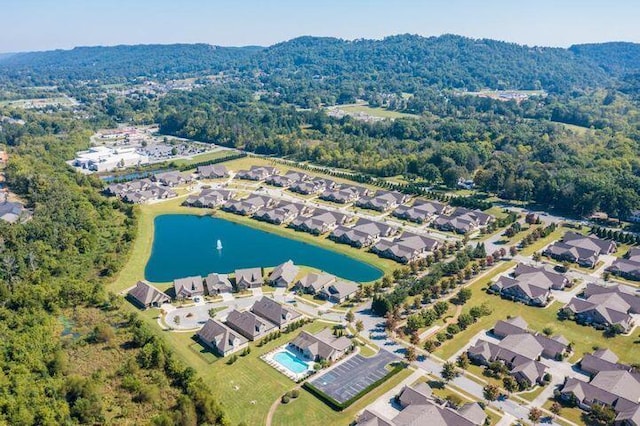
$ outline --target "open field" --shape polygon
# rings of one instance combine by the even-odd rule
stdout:
[[[484,291],[488,283],[500,273],[515,265],[515,262],[508,262],[495,268],[491,275],[478,279],[468,287],[472,290],[472,298],[468,303],[465,312],[471,307],[486,302],[493,310],[492,314],[479,320],[460,333],[452,340],[445,342],[434,354],[446,360],[454,354],[482,329],[490,330],[497,320],[504,319],[508,316],[521,316],[528,322],[530,329],[541,331],[546,327],[550,327],[555,334],[561,334],[574,344],[574,352],[570,359],[573,363],[578,361],[584,353],[593,351],[594,346],[611,348],[619,357],[622,362],[632,363],[637,361],[637,353],[640,349],[640,344],[635,342],[640,341],[637,337],[637,333],[631,336],[618,336],[611,338],[604,337],[603,332],[587,326],[582,326],[572,321],[559,321],[556,314],[563,304],[555,302],[545,308],[538,308],[527,306],[523,304],[501,299],[500,296],[489,294]]]
[[[217,159],[232,155],[236,152],[224,149],[219,150],[200,154],[193,156],[189,159],[179,159],[172,162],[177,166],[180,166],[193,164]]]
[[[338,109],[350,114],[363,113],[374,117],[394,119],[401,118],[418,118],[419,116],[412,114],[401,113],[396,111],[388,110],[386,108],[378,107],[370,107],[364,104],[350,104],[348,105],[339,105],[333,108]]]

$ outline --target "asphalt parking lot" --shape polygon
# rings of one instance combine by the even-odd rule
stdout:
[[[342,403],[349,400],[370,385],[383,377],[390,372],[384,367],[392,362],[397,360],[396,356],[386,351],[382,350],[375,356],[370,358],[366,358],[360,355],[356,355],[326,373],[319,376],[310,381],[311,384],[338,402]]]

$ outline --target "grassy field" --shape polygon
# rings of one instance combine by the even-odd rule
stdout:
[[[187,165],[213,160],[220,158],[226,157],[234,154],[234,151],[224,150],[219,150],[217,151],[209,152],[191,157],[191,159],[179,159],[172,162],[177,166]]]
[[[396,386],[412,373],[410,369],[405,369],[391,378],[373,391],[368,394],[348,408],[341,412],[336,412],[304,389],[300,391],[300,397],[285,405],[280,405],[277,409],[273,418],[273,425],[282,426],[296,426],[300,425],[311,426],[324,426],[329,425],[334,426],[349,425],[355,418],[358,412],[362,410],[368,405],[372,403],[383,394]]]
[[[352,114],[363,113],[374,117],[394,119],[403,118],[418,118],[419,116],[412,114],[401,113],[396,111],[388,110],[386,108],[378,107],[370,107],[366,105],[358,104],[352,104],[350,105],[339,105],[335,108],[345,111],[347,113]]]
[[[434,353],[442,358],[447,359],[454,354],[482,329],[490,330],[497,320],[505,319],[509,316],[521,316],[528,322],[530,329],[541,331],[546,327],[550,327],[556,334],[561,334],[574,344],[574,352],[569,361],[576,362],[585,352],[591,352],[595,346],[611,348],[619,357],[622,362],[632,363],[637,361],[637,353],[640,349],[639,341],[636,333],[632,336],[617,336],[613,338],[604,337],[603,332],[587,326],[582,326],[572,321],[558,321],[557,313],[563,304],[555,302],[543,309],[532,307],[502,299],[498,296],[486,293],[484,289],[491,280],[500,273],[515,265],[515,262],[508,262],[496,268],[491,275],[477,280],[469,287],[472,291],[472,298],[467,304],[465,311],[473,306],[486,303],[493,308],[492,314],[483,318],[460,333],[452,340],[446,342]]]

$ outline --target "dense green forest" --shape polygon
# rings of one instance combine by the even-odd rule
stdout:
[[[117,421],[119,417],[144,423],[169,424],[224,424],[223,415],[204,384],[174,359],[169,349],[132,316],[121,309],[122,298],[106,293],[104,283],[119,270],[127,254],[130,241],[135,237],[136,209],[98,194],[102,184],[99,179],[78,174],[63,164],[76,150],[87,146],[90,132],[75,120],[58,116],[41,117],[29,113],[30,127],[13,141],[10,160],[5,170],[8,185],[34,210],[33,220],[15,226],[0,222],[0,334],[3,340],[0,355],[0,424],[22,425],[93,424]]]

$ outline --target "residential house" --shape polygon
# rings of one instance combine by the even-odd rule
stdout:
[[[276,186],[281,187],[288,187],[297,182],[307,181],[311,179],[307,174],[290,170],[283,175],[271,175],[266,178],[266,183]]]
[[[611,266],[606,269],[606,270],[615,275],[617,275],[630,280],[640,281],[640,248],[631,248],[625,257],[625,258],[615,260]]]
[[[312,334],[304,330],[295,338],[289,344],[292,348],[301,353],[307,358],[314,361],[328,360],[329,361],[336,361],[345,355],[353,346],[351,340],[344,336],[338,337],[334,336],[328,327],[315,334]]]
[[[422,224],[430,221],[436,217],[443,214],[448,211],[448,206],[444,204],[430,200],[416,199],[412,206],[402,205],[398,206],[392,213],[395,217],[417,223]]]
[[[152,180],[166,186],[172,187],[191,182],[191,176],[187,174],[184,174],[178,171],[170,171],[156,174],[152,176]]]
[[[303,195],[307,195],[316,194],[321,192],[325,190],[327,186],[327,180],[321,179],[314,179],[316,180],[300,181],[295,182],[288,188],[292,191]]]
[[[192,298],[196,296],[203,296],[205,293],[203,284],[203,280],[201,276],[192,276],[174,280],[174,286],[176,298],[179,299]]]
[[[562,309],[566,314],[573,317],[577,322],[602,328],[613,326],[620,326],[625,332],[630,330],[633,326],[634,320],[631,314],[640,314],[640,297],[637,291],[629,287],[621,285],[605,286],[589,283],[580,297],[575,297]]]
[[[248,340],[244,337],[218,321],[211,319],[209,319],[202,328],[196,334],[197,338],[204,344],[216,352],[223,357],[248,347]]]
[[[269,177],[280,173],[276,167],[260,166],[253,166],[248,170],[242,170],[238,172],[236,176],[240,179],[258,181],[264,180]]]
[[[255,302],[251,308],[251,311],[255,314],[269,321],[274,324],[282,330],[289,324],[301,317],[300,313],[277,302],[272,299],[263,296],[261,299]]]
[[[255,212],[253,218],[278,225],[289,223],[298,216],[307,214],[314,209],[303,204],[293,203],[288,203],[284,202],[275,207],[262,208]]]
[[[144,309],[151,307],[159,307],[164,303],[170,303],[170,297],[156,289],[156,288],[143,281],[138,281],[135,287],[130,290],[127,294],[129,299],[135,303],[135,304]]]
[[[235,270],[235,285],[237,290],[241,291],[254,288],[260,288],[264,283],[262,269],[258,267],[254,268],[239,269]]]
[[[497,344],[481,339],[467,350],[467,354],[472,361],[484,365],[488,365],[496,361],[500,361],[509,369],[509,373],[520,383],[524,384],[528,387],[538,383],[542,384],[548,368],[539,361],[540,357],[552,359],[561,359],[568,350],[568,342],[562,336],[549,337],[542,334],[529,332],[526,328],[527,324],[520,318],[496,323],[494,334],[502,339]]]
[[[268,283],[273,286],[278,287],[282,287],[287,288],[293,284],[295,279],[299,272],[300,268],[294,264],[292,260],[288,260],[288,261],[281,264],[276,267],[270,274],[268,278]]]
[[[269,197],[257,195],[253,194],[247,198],[236,201],[231,200],[225,203],[222,208],[227,211],[246,216],[252,215],[261,209],[266,208],[271,208],[276,204],[276,200],[272,199]]]
[[[231,199],[232,195],[231,191],[216,189],[203,189],[198,195],[191,195],[185,200],[184,204],[188,206],[203,208],[215,208],[221,206],[227,201]]]
[[[339,226],[331,232],[330,238],[337,242],[345,243],[358,248],[369,246],[382,237],[389,237],[397,232],[397,228],[380,222],[375,222],[362,218],[352,227]]]
[[[224,293],[230,293],[233,291],[233,287],[231,283],[227,274],[210,273],[204,280],[209,295],[216,295]]]
[[[572,232],[566,232],[562,240],[551,245],[544,251],[544,254],[557,260],[575,262],[582,266],[594,268],[601,254],[610,254],[616,251],[616,243],[612,241],[604,240],[591,236],[586,236]]]
[[[437,229],[445,231],[451,231],[460,234],[465,234],[473,232],[481,228],[485,227],[495,219],[493,216],[482,212],[478,210],[471,210],[461,207],[457,207],[453,212],[448,215],[441,215],[433,221],[433,226]]]
[[[226,319],[226,325],[251,341],[258,339],[277,330],[276,325],[248,311],[241,312],[234,309],[228,315]]]
[[[595,370],[588,371],[592,374],[590,381],[586,382],[570,377],[566,379],[564,384],[560,391],[560,398],[570,403],[575,403],[584,410],[590,410],[594,404],[604,405],[612,408],[616,413],[615,425],[638,425],[637,421],[640,417],[640,375],[629,367],[616,363],[617,357],[609,351],[601,351],[585,355],[580,366],[584,369],[585,359],[589,355],[592,359],[591,363]],[[594,360],[601,360],[600,364]]]
[[[410,198],[410,196],[396,191],[389,191],[379,190],[372,196],[364,196],[359,198],[356,202],[356,206],[367,209],[370,209],[383,212],[395,208],[399,205],[407,202]]]
[[[477,403],[466,403],[456,409],[440,399],[432,395],[431,388],[425,383],[418,384],[404,387],[396,399],[401,408],[400,412],[391,418],[386,417],[367,408],[357,419],[356,426],[414,426],[421,425],[444,426],[480,426],[485,424],[487,417],[482,407]]]
[[[333,283],[325,286],[318,292],[318,296],[323,299],[328,300],[334,303],[342,303],[349,299],[356,293],[358,289],[358,285],[352,282],[342,281],[337,281]]]
[[[424,255],[437,249],[441,245],[438,241],[428,237],[407,232],[404,232],[402,236],[393,240],[381,240],[372,247],[371,251],[377,254],[381,257],[389,258],[401,263],[408,263],[413,261]]]
[[[549,271],[547,269],[534,267],[522,264],[518,264],[510,276],[501,276],[495,282],[490,285],[490,290],[501,295],[506,298],[517,300],[532,306],[546,306],[551,299],[551,290],[561,290],[568,284],[568,280],[564,275]]]
[[[13,202],[5,200],[0,203],[0,219],[6,222],[11,223],[16,223],[25,221],[31,217],[31,212],[25,208],[23,204],[19,202]]]
[[[326,286],[336,281],[336,277],[330,274],[324,273],[309,273],[298,280],[295,284],[294,288],[299,291],[309,294],[316,294],[322,290]]]
[[[299,216],[290,223],[290,227],[294,229],[310,233],[316,235],[320,235],[330,231],[336,227],[345,223],[350,216],[341,213],[321,210],[316,210],[311,217],[303,216]]]
[[[225,165],[219,164],[213,164],[211,165],[198,166],[197,169],[198,177],[201,179],[207,179],[224,178],[229,176],[229,173]]]
[[[366,188],[357,186],[343,185],[340,188],[334,189],[327,188],[319,197],[321,199],[341,204],[345,204],[355,202],[361,197],[369,195],[370,191]]]

